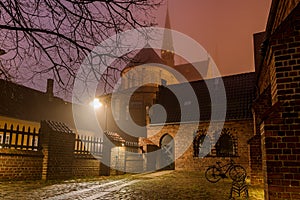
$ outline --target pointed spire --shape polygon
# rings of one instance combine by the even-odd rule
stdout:
[[[165,28],[163,38],[162,47],[161,56],[164,61],[166,65],[173,66],[174,66],[174,53],[173,40],[172,36],[170,19],[169,12],[169,8],[167,4],[167,9],[165,23]]]
[[[171,26],[169,12],[169,7],[167,6],[166,16],[165,21],[165,28],[170,29],[171,29]]]

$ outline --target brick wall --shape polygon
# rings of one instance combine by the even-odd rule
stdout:
[[[43,167],[43,171],[42,178],[46,180],[53,179],[67,179],[72,177],[72,168],[74,157],[75,134],[71,132],[65,132],[55,131],[51,128],[49,126],[46,121],[41,122],[40,142],[42,147],[42,151],[44,156]]]
[[[272,33],[275,32],[279,25],[280,26],[286,18],[297,5],[299,2],[299,0],[290,0],[286,1],[280,0],[276,0],[278,3],[276,11],[276,15],[274,15],[274,22],[271,24],[269,25],[272,25],[271,29]]]
[[[41,149],[39,148],[32,150],[33,147],[26,146],[22,148],[27,148],[30,150],[20,149],[15,149],[16,145],[6,146],[4,148],[0,148],[0,180],[37,180],[42,179],[46,180],[53,179],[66,179],[74,177],[99,176],[100,174],[100,160],[95,158],[87,151],[81,152],[75,151],[75,134],[62,123],[42,121],[41,124],[41,130],[38,139]],[[56,125],[55,130],[48,123],[52,123]]]
[[[7,149],[0,149],[0,180],[37,180],[41,179],[42,175],[42,166],[43,156],[41,152],[35,151],[17,150]]]
[[[271,109],[271,88],[267,85],[270,85],[269,80],[270,82],[269,78],[264,78],[269,75],[265,74],[267,73],[262,73],[260,77],[263,77],[265,81],[265,84],[260,84],[260,88],[259,92],[260,94],[254,102],[252,106],[254,123],[254,134],[255,134],[248,142],[249,146],[250,172],[251,183],[254,184],[259,184],[263,183],[262,162],[261,136],[260,125],[263,121],[265,117],[264,115],[268,113],[266,112]],[[265,72],[268,70],[262,70],[262,72]],[[262,79],[261,78],[260,83],[261,83]]]
[[[253,137],[248,141],[249,147],[249,155],[250,163],[249,161],[250,169],[250,178],[251,184],[255,185],[258,184],[262,184],[263,182],[262,162],[262,157],[261,142],[261,138],[260,134],[258,135],[256,135]]]
[[[75,155],[73,162],[72,171],[74,177],[86,177],[99,176],[100,174],[100,160],[97,159],[90,155]]]
[[[160,140],[163,135],[167,133],[171,135],[175,140],[175,157],[177,157],[175,164],[175,170],[201,170],[204,172],[206,168],[210,165],[214,164],[218,161],[228,162],[229,157],[224,158],[220,157],[210,156],[204,158],[194,157],[193,143],[192,143],[194,135],[199,130],[203,130],[208,134],[213,136],[216,131],[220,131],[221,128],[219,124],[214,124],[210,132],[206,132],[209,123],[200,123],[198,129],[194,129],[197,127],[197,124],[182,124],[183,128],[185,132],[180,139],[175,137],[178,130],[179,126],[178,124],[173,124],[165,125],[164,127],[152,125],[148,126],[148,138],[157,145],[159,145]],[[232,136],[236,142],[237,148],[237,155],[231,158],[237,163],[243,165],[249,174],[250,170],[249,165],[249,159],[247,142],[253,135],[253,124],[252,120],[237,120],[235,121],[229,121],[225,122],[224,127]],[[212,148],[213,155],[216,149]],[[183,149],[187,146],[187,149]],[[210,138],[214,139],[213,137]]]
[[[280,1],[279,7],[276,14],[273,26],[272,33],[269,38],[269,45],[264,62],[264,68],[268,68],[270,80],[270,93],[272,102],[272,106],[261,115],[262,120],[260,124],[260,129],[262,148],[262,163],[264,175],[265,193],[265,199],[300,199],[300,173],[299,169],[300,163],[300,119],[300,60],[300,9],[299,0],[293,1]],[[291,12],[294,7],[295,9]]]

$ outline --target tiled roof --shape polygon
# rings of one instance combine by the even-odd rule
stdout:
[[[181,75],[183,75],[188,82],[196,81],[201,80],[207,76],[209,62],[206,60],[204,61],[192,63],[189,63],[177,65],[174,66],[174,69],[178,71]],[[182,83],[183,82],[187,82],[181,80],[181,77],[177,77],[178,81]]]
[[[146,46],[137,53],[131,60],[127,65],[127,67],[132,67],[141,65],[146,64],[154,63],[163,64],[163,62],[162,60],[152,47],[148,44],[146,44]]]
[[[123,143],[126,141],[119,135],[119,134],[114,132],[106,131],[105,133],[108,138],[112,141]]]
[[[212,89],[211,95],[220,95],[220,83],[219,85],[220,78],[214,78],[216,79],[203,80],[187,83],[173,85],[161,88],[156,103],[160,104],[164,107],[167,114],[166,119],[166,123],[186,122],[195,121],[207,121],[211,119],[211,107],[212,105],[210,96],[207,85],[209,85]],[[251,109],[254,93],[254,88],[255,72],[222,77],[226,93],[227,103],[226,120],[243,119],[251,119],[252,117]],[[163,123],[164,117],[162,111],[155,108],[151,114],[150,112],[151,124],[158,124]],[[224,108],[221,103],[214,103],[213,106],[215,107],[216,115],[215,120],[221,120],[223,116],[219,115]],[[189,92],[189,85],[196,94],[192,96],[192,92]],[[172,91],[176,91],[176,97]],[[180,95],[181,99],[175,98]],[[200,110],[200,118],[199,116],[199,112]]]
[[[200,80],[206,77],[207,76],[209,61],[207,60],[203,60],[205,61],[200,61],[198,62],[181,64],[173,66],[173,67],[179,74],[184,76],[177,76],[175,75],[177,74],[173,74],[179,81],[180,82],[186,82],[186,79],[188,82]],[[164,62],[154,49],[148,44],[145,47],[135,54],[135,55],[126,66],[122,71],[122,73],[131,68],[137,66],[141,65],[154,63],[163,68],[167,70],[168,69],[164,67]],[[181,79],[184,77],[185,81]]]
[[[141,137],[139,142],[141,142],[139,143],[143,146],[144,145],[156,145],[154,142],[147,138],[145,138]]]
[[[73,133],[71,129],[69,129],[69,127],[65,124],[61,122],[49,121],[51,120],[45,120],[45,122],[49,128],[53,130],[53,131],[67,133]]]
[[[135,139],[135,141],[130,140],[126,139],[124,139],[119,133],[108,131],[103,132],[105,133],[105,134],[111,142],[116,143],[119,145],[123,145],[122,144],[126,146],[138,146],[138,138]]]

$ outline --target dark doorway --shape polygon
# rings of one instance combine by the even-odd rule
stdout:
[[[174,154],[175,146],[174,142],[173,137],[168,134],[166,134],[161,138],[160,142],[161,154],[161,169],[166,170],[173,170],[175,169],[175,165],[174,161],[175,157]]]

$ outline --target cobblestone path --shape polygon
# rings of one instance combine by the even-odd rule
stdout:
[[[119,199],[128,200],[135,199],[146,200],[159,199],[163,200],[168,199],[185,199],[222,200],[229,199],[229,194],[231,186],[231,183],[229,179],[225,179],[215,184],[210,183],[206,181],[203,173],[197,172],[171,171],[164,171],[155,173],[140,175],[127,175],[111,177],[101,177],[96,179],[80,180],[73,180],[57,183],[59,182],[45,182],[41,181],[29,182],[0,182],[0,199],[7,200],[62,200],[75,199],[85,200],[104,199],[102,200]],[[261,187],[257,186],[249,186],[250,200],[263,200],[263,191]],[[246,199],[243,197],[237,197],[234,199]]]

